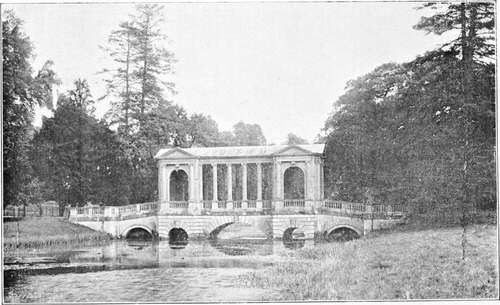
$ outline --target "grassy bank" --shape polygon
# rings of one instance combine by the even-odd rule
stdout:
[[[5,222],[3,224],[4,250],[20,248],[28,248],[45,247],[64,244],[85,243],[92,243],[105,241],[111,239],[108,235],[77,224],[70,223],[66,219],[60,218],[46,217],[48,218],[27,218],[19,221]]]
[[[461,229],[457,227],[418,231],[389,233],[340,244],[326,244],[293,252],[285,252],[280,255],[288,256],[286,261],[265,269],[247,274],[240,278],[243,285],[279,290],[280,300],[326,300],[413,299],[444,298],[497,298],[497,270],[496,249],[497,242],[496,227],[492,225],[470,226],[467,236],[469,243],[467,247],[467,256],[465,260],[461,260]]]

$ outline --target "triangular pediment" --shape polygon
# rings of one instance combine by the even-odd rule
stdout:
[[[190,158],[194,156],[180,148],[172,148],[172,149],[162,152],[159,153],[157,157],[157,159],[175,159]]]
[[[312,152],[297,146],[289,146],[275,153],[274,155],[284,155],[288,156],[292,155],[308,155],[313,154]]]

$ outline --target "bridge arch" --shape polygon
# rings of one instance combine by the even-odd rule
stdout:
[[[125,238],[130,238],[132,233],[142,231],[147,233],[151,239],[154,237],[153,230],[147,226],[143,225],[132,225],[123,230],[122,233],[120,235]]]
[[[290,227],[289,227],[283,231],[282,238],[283,241],[288,242],[296,240],[297,238],[301,238],[301,239],[305,238],[306,234],[305,236],[304,228],[296,226],[292,226]]]
[[[218,217],[211,222],[206,225],[205,231],[207,235],[211,240],[217,238],[218,234],[228,227],[236,224],[248,226],[255,230],[255,234],[261,234],[267,238],[268,238],[269,228],[267,228],[265,220],[260,217],[236,217],[225,216],[221,217]]]
[[[346,241],[359,238],[363,235],[362,231],[355,227],[347,224],[339,224],[325,231],[324,234],[325,239],[329,241]]]
[[[179,227],[175,227],[170,229],[168,233],[168,237],[169,243],[176,243],[187,244],[189,237],[188,232],[183,228]]]

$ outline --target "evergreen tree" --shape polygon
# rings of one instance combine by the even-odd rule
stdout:
[[[29,142],[33,133],[32,123],[34,114],[34,109],[37,105],[42,106],[52,107],[52,86],[58,82],[52,69],[52,62],[47,61],[40,71],[35,75],[29,61],[32,55],[33,47],[29,39],[23,31],[21,20],[15,17],[12,12],[7,11],[2,22],[3,74],[3,131],[4,205],[13,204],[26,204],[26,200],[21,200],[22,194],[27,185],[33,185],[28,160]]]

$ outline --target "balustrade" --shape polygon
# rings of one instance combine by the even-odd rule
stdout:
[[[219,200],[218,202],[217,200],[217,205],[218,209],[226,209],[227,205],[227,202],[223,200]]]
[[[187,209],[189,205],[188,201],[169,201],[169,206],[170,208],[179,209],[179,208],[183,209]]]
[[[268,209],[266,210],[272,209],[272,201],[270,200],[262,200],[262,208],[264,209]]]
[[[391,205],[354,203],[350,202],[335,200],[324,200],[321,204],[321,208],[348,215],[365,215],[365,217],[400,217],[406,214],[405,206],[401,204],[395,205]],[[92,206],[79,207],[70,209],[70,217],[81,218],[118,217],[124,216],[129,217],[133,216],[142,217],[146,214],[159,211],[160,202],[149,202],[145,203],[124,206],[110,206],[106,207]],[[269,200],[237,200],[231,201],[221,200],[215,201],[205,200],[200,203],[192,203],[199,205],[206,210],[226,211],[235,210],[239,210],[243,211],[248,210],[258,211],[265,210],[269,211],[275,209],[273,201]],[[311,206],[311,202],[301,199],[286,199],[288,200],[277,201],[276,209],[287,208],[305,208]],[[164,209],[174,209],[181,213],[185,213],[191,204],[187,201],[169,201],[161,203]]]
[[[301,199],[288,199],[284,200],[284,207],[305,207],[305,200]]]
[[[249,209],[253,209],[257,208],[257,201],[255,200],[248,200],[247,202],[247,206]]]
[[[212,209],[212,201],[208,200],[204,200],[203,203],[203,209]]]

